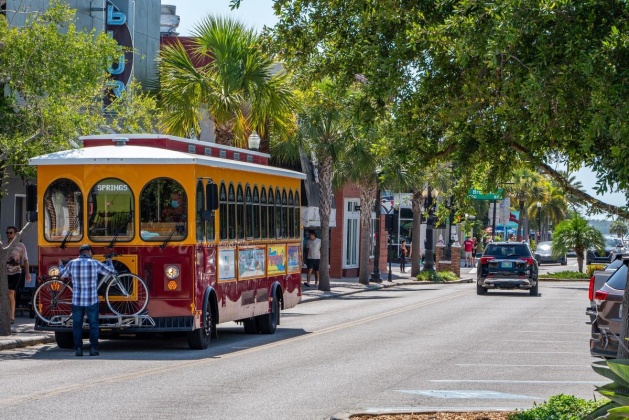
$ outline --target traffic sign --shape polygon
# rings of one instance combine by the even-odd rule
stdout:
[[[503,197],[503,189],[499,188],[496,192],[484,193],[478,190],[474,189],[470,189],[468,192],[468,197],[477,200],[501,200]]]

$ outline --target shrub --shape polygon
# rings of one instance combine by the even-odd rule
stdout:
[[[545,278],[572,279],[579,280],[584,279],[588,279],[592,276],[586,273],[582,273],[573,271],[563,271],[559,272],[551,273],[540,275],[539,278],[543,279]]]
[[[550,419],[565,420],[579,420],[584,418],[590,413],[599,407],[610,402],[606,398],[596,401],[583,399],[567,395],[561,394],[550,397],[547,402],[537,405],[530,409],[519,412],[509,415],[508,420],[546,420]]]
[[[459,280],[459,278],[454,272],[450,271],[423,271],[418,274],[417,279],[419,281],[436,281],[447,282],[452,281]]]
[[[606,265],[598,264],[591,264],[587,266],[586,271],[588,278],[590,278],[593,274],[594,271],[599,270],[604,270],[605,266]]]

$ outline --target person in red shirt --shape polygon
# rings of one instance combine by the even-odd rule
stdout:
[[[467,236],[463,244],[464,245],[465,259],[465,267],[471,267],[472,265],[472,255],[474,244],[474,242],[469,238],[471,237]]]

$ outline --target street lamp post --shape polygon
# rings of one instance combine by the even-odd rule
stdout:
[[[390,248],[392,243],[392,233],[394,226],[394,203],[392,200],[390,207],[386,209],[386,213],[385,217],[386,219],[387,235],[387,251],[388,273],[388,281],[392,282],[392,269],[391,252]]]
[[[542,241],[543,240],[542,235],[541,216],[541,210],[542,204],[539,200],[537,203],[538,228],[539,230],[539,237],[538,237],[536,242],[538,243]]]
[[[379,269],[380,250],[381,238],[380,232],[380,228],[381,206],[382,206],[381,199],[381,192],[379,188],[378,188],[377,192],[375,209],[376,219],[374,225],[375,236],[374,253],[374,265],[370,280],[372,282],[380,283],[382,281]]]
[[[436,199],[438,195],[438,191],[429,186],[426,190],[422,191],[422,195],[424,198],[425,207],[428,212],[428,216],[426,228],[426,247],[425,254],[424,271],[435,271],[434,261],[433,240],[434,210],[434,207],[436,203]]]

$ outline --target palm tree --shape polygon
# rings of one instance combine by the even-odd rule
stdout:
[[[552,252],[555,257],[566,253],[573,249],[576,253],[579,272],[583,272],[584,251],[592,247],[598,250],[604,250],[605,244],[604,238],[600,231],[588,224],[587,220],[575,212],[572,218],[563,221],[557,225],[554,231],[553,236]]]
[[[619,218],[616,219],[616,220],[611,223],[609,229],[611,233],[615,233],[618,237],[624,237],[627,233],[629,231],[629,227],[623,219]]]
[[[354,182],[360,188],[360,242],[359,265],[359,283],[368,285],[370,276],[369,255],[369,250],[371,227],[371,218],[373,206],[381,204],[375,203],[378,187],[378,179],[376,159],[370,148],[370,140],[363,136],[357,136],[352,141],[348,142],[339,160],[334,178],[334,186],[342,186],[348,181]]]
[[[335,164],[351,130],[348,127],[344,103],[345,98],[343,90],[328,79],[322,81],[314,82],[309,90],[304,93],[303,109],[298,116],[298,128],[297,135],[306,153],[313,161],[316,172],[316,181],[319,191],[319,208],[321,235],[321,250],[319,290],[330,291],[329,262],[329,224],[333,197],[332,184]]]
[[[517,236],[519,242],[522,238],[522,230],[523,222],[527,217],[525,210],[526,201],[539,201],[543,196],[543,190],[540,184],[541,178],[539,174],[526,167],[516,169],[514,176],[514,180],[512,185],[508,189],[508,193],[517,203],[520,216],[518,221]]]
[[[179,40],[163,48],[159,57],[159,95],[164,113],[163,128],[168,133],[182,136],[199,135],[201,131],[201,123],[208,113],[213,123],[216,143],[246,148],[246,139],[253,130],[257,131],[263,139],[268,139],[268,129],[273,129],[274,134],[287,133],[294,125],[295,98],[290,88],[287,75],[284,71],[275,71],[277,67],[270,57],[263,52],[261,38],[251,29],[233,19],[208,16],[194,27],[190,54]]]
[[[527,210],[527,214],[536,219],[541,221],[542,226],[538,226],[540,232],[547,231],[550,224],[555,226],[565,219],[568,209],[568,203],[564,194],[563,190],[551,182],[546,181],[542,181],[544,192],[542,197],[539,201],[542,206],[538,207],[534,199],[530,201]]]

